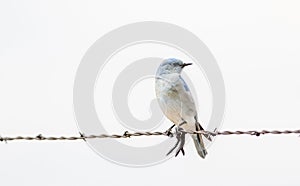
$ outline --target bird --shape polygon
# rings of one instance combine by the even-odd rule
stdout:
[[[184,149],[183,149],[185,141],[185,134],[187,134],[187,131],[203,131],[204,129],[200,124],[198,120],[197,111],[193,97],[189,88],[187,84],[184,80],[181,75],[182,70],[187,66],[192,65],[192,63],[184,63],[180,60],[175,58],[169,58],[162,61],[158,68],[156,72],[155,79],[155,90],[156,96],[159,106],[164,114],[174,125],[168,129],[169,133],[175,125],[176,127],[176,133],[177,142],[175,145],[167,154],[168,155],[180,144],[178,148],[175,157],[181,151],[184,156],[185,154]],[[202,135],[200,134],[190,134],[193,140],[198,153],[200,157],[205,158],[207,154],[207,151],[204,145]],[[207,139],[211,141],[210,135],[204,135]]]

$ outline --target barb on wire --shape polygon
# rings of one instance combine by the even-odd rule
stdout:
[[[4,137],[0,136],[0,142],[4,142],[20,140],[27,141],[62,141],[83,140],[91,139],[112,138],[127,138],[141,136],[170,136],[170,131],[168,130],[164,132],[135,132],[131,133],[127,131],[123,134],[121,135],[117,134],[107,135],[109,134],[90,135],[86,135],[82,133],[81,132],[79,136],[72,136],[68,137],[64,136],[56,137],[47,137],[40,134],[36,136],[24,136],[8,137]],[[187,133],[192,134],[206,134],[214,136],[221,135],[227,136],[230,135],[246,135],[259,136],[269,134],[273,134],[277,135],[282,134],[300,134],[300,129],[298,130],[264,130],[258,131],[254,130],[246,131],[213,131],[215,132],[207,131],[186,131]],[[171,134],[173,134],[172,131]]]

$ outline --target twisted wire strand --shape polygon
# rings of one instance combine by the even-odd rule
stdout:
[[[56,137],[48,136],[44,136],[40,134],[36,136],[24,136],[8,137],[4,137],[0,136],[0,142],[17,141],[17,140],[24,141],[66,141],[83,140],[92,139],[113,138],[126,138],[142,136],[172,136],[176,133],[174,133],[168,130],[164,132],[135,132],[131,133],[127,131],[122,134],[114,134],[110,135],[106,134],[94,135],[87,135],[80,133],[79,134],[81,135],[77,136],[68,136],[70,137],[64,136]],[[296,130],[263,130],[259,131],[255,130],[243,131],[213,131],[215,132],[207,131],[186,131],[186,133],[193,134],[206,134],[214,136],[223,135],[223,136],[234,135],[244,135],[259,136],[269,134],[279,135],[290,134],[300,134],[300,129]]]

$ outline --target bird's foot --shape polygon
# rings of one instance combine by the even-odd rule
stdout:
[[[165,134],[169,137],[173,137],[173,133],[171,132],[175,125],[174,123],[169,129],[165,131]]]
[[[179,144],[179,146],[176,152],[175,157],[176,157],[181,151],[184,156],[185,154],[184,149],[183,149],[185,142],[185,137],[186,133],[183,129],[179,127],[180,128],[176,128],[176,134],[175,132],[177,140],[177,141],[175,145],[167,154],[167,156],[173,152],[176,148]]]

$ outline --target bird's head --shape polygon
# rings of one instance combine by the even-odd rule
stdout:
[[[183,68],[187,66],[193,64],[191,63],[184,63],[180,60],[175,58],[167,58],[169,59],[165,59],[161,64],[158,69],[157,74],[161,75],[164,74],[178,73],[180,74]]]

